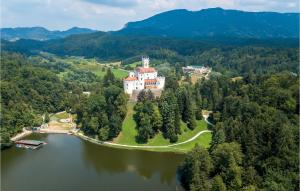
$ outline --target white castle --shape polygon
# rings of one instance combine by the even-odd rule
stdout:
[[[153,68],[149,66],[149,59],[148,57],[144,57],[143,56],[142,61],[143,66],[142,67],[138,67],[134,70],[136,71],[131,71],[129,72],[129,76],[123,80],[125,94],[126,93],[130,95],[135,91],[139,91],[145,89],[159,90],[163,90],[165,83],[165,77],[161,77],[157,75],[157,71]]]

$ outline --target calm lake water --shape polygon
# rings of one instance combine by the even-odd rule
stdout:
[[[185,156],[183,155],[168,153],[162,153],[116,149],[97,145],[91,143],[74,136],[67,135],[41,134],[34,134],[26,138],[46,141],[48,144],[37,150],[30,150],[12,147],[1,152],[1,191],[76,191],[101,190],[108,191],[112,190],[145,191],[149,190],[153,191],[164,190],[183,190],[176,176],[176,169]]]

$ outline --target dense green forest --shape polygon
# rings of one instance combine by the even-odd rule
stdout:
[[[39,53],[41,50],[63,56],[68,55],[83,56],[89,58],[98,58],[104,60],[121,60],[124,65],[140,60],[141,55],[148,55],[151,59],[155,59],[170,63],[173,66],[177,65],[181,66],[188,65],[206,65],[214,68],[214,71],[234,76],[245,74],[251,71],[262,74],[269,72],[276,72],[285,70],[298,73],[298,40],[292,39],[287,39],[284,41],[280,39],[269,40],[243,39],[233,39],[228,42],[224,42],[217,39],[205,40],[192,40],[144,36],[128,36],[100,32],[96,33],[81,35],[74,35],[63,39],[46,41],[44,42],[29,40],[21,40],[14,42],[10,42],[2,40],[1,47],[3,50],[20,52],[30,55]]]
[[[127,98],[123,92],[121,81],[115,78],[109,69],[107,69],[107,75],[101,78],[90,72],[78,69],[67,63],[54,61],[51,56],[45,60],[45,56],[29,57],[15,53],[9,52],[1,52],[1,143],[10,143],[9,138],[19,132],[24,128],[30,128],[40,126],[44,115],[46,122],[49,117],[49,113],[54,113],[65,110],[69,112],[78,114],[78,124],[83,121],[87,121],[92,118],[95,122],[97,116],[92,116],[90,112],[99,112],[96,105],[100,102],[98,93],[105,96],[104,104],[107,105],[107,112],[105,115],[109,116],[110,124],[114,124],[115,132],[110,132],[109,138],[115,136],[119,133],[122,122],[126,112],[126,102]],[[93,94],[89,99],[82,91],[90,91],[93,90]],[[68,75],[61,77],[59,73],[69,71]],[[89,131],[89,125],[85,125],[82,129]],[[88,108],[88,111],[81,112],[83,108]],[[91,104],[86,107],[85,103]],[[102,104],[100,109],[102,110]]]
[[[64,109],[67,93],[62,83],[56,75],[50,71],[33,65],[29,62],[27,58],[18,54],[3,52],[1,54],[1,130],[1,142],[8,142],[9,137],[22,130],[22,128],[26,127],[39,126],[42,122],[42,116],[44,112],[56,112]]]
[[[275,74],[257,75],[251,74],[247,75],[241,80],[234,80],[224,77],[220,77],[200,82],[195,85],[195,93],[201,95],[200,101],[203,109],[208,109],[213,111],[210,119],[215,125],[210,127],[213,131],[213,138],[210,149],[208,151],[198,147],[188,154],[179,171],[183,185],[190,190],[292,190],[298,190],[299,176],[299,161],[298,157],[299,149],[299,133],[298,129],[299,125],[299,76],[285,72]]]
[[[123,90],[121,81],[116,79],[110,69],[109,69],[104,77],[102,84],[99,84],[98,90],[94,92],[91,96],[80,99],[73,105],[75,111],[77,115],[77,119],[76,124],[82,129],[84,133],[91,136],[95,136],[99,139],[104,141],[109,140],[118,136],[121,131],[122,123],[125,117],[127,110],[126,106],[128,98]]]
[[[169,139],[171,143],[178,141],[178,135],[182,134],[180,126],[182,120],[186,124],[189,129],[192,130],[196,128],[196,119],[201,120],[201,108],[197,106],[197,100],[193,93],[191,86],[188,85],[180,87],[178,85],[174,87],[167,87],[166,89],[159,98],[155,98],[151,91],[147,90],[145,91],[141,91],[138,97],[138,101],[134,108],[135,111],[134,118],[136,122],[138,132],[137,141],[144,143],[155,136],[159,131],[161,131],[165,139]]]

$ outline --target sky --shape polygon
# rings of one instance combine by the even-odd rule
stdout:
[[[41,26],[51,30],[65,30],[75,26],[89,28],[104,31],[109,31],[121,29],[128,22],[142,20],[161,12],[176,9],[185,9],[195,11],[207,8],[218,7],[226,9],[234,9],[248,11],[264,11],[287,12],[299,12],[299,0],[0,0],[1,23],[0,24],[1,28],[6,27],[24,27]]]

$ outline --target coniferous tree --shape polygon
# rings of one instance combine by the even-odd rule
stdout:
[[[215,191],[226,191],[227,189],[226,190],[226,185],[225,185],[221,176],[219,175],[218,175],[213,178],[212,189],[210,190]]]
[[[138,142],[146,143],[148,140],[149,139],[153,137],[155,133],[152,127],[151,120],[149,116],[150,115],[144,115],[141,119],[139,123],[138,131],[138,135],[137,138]]]
[[[241,151],[240,145],[236,143],[224,143],[219,145],[218,145],[216,149],[212,152],[212,158],[214,162],[214,174],[219,174],[222,178],[225,184],[229,186],[226,187],[231,190],[240,190],[242,186],[242,177],[243,169],[241,165],[242,163],[243,155]]]
[[[134,117],[133,115],[135,122],[136,120],[137,128],[138,132],[137,139],[140,142],[147,143],[148,139],[153,138],[156,133],[161,129],[162,123],[162,118],[156,104],[148,100],[145,100],[145,101],[137,103],[134,108],[135,112]]]
[[[104,86],[108,86],[114,84],[116,81],[115,77],[112,71],[111,72],[111,68],[108,68],[106,74],[103,79],[103,82]]]
[[[212,169],[212,162],[208,152],[204,149],[197,145],[196,146],[186,157],[184,161],[179,169],[179,173],[181,178],[181,180],[185,187],[191,190],[195,190],[199,191],[210,190],[211,186],[209,180],[209,175]]]
[[[162,124],[162,129],[164,137],[170,139],[170,142],[176,142],[178,139],[178,135],[180,132],[180,124],[178,120],[179,112],[178,107],[177,100],[174,93],[170,90],[166,90],[161,97],[160,102],[160,112],[162,116],[163,126]]]
[[[122,120],[120,116],[117,114],[115,113],[114,112],[110,118],[109,127],[109,137],[112,138],[116,137],[120,132],[122,127]]]
[[[44,121],[45,123],[49,123],[50,121],[49,113],[47,112],[46,112],[44,117]]]
[[[224,132],[222,123],[217,123],[215,129],[215,131],[213,133],[212,139],[209,150],[211,152],[216,149],[217,146],[225,142],[226,139],[225,134]]]

